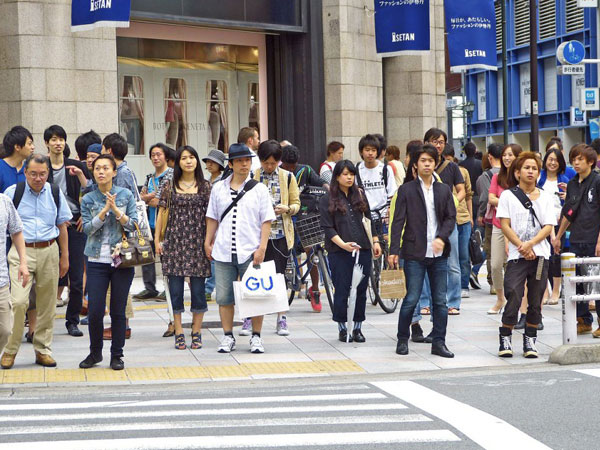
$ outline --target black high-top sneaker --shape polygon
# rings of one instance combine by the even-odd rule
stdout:
[[[537,349],[535,345],[537,336],[537,329],[532,327],[527,327],[523,336],[523,356],[526,358],[538,358],[538,353]]]
[[[499,341],[500,343],[498,355],[501,357],[513,357],[512,342],[512,330],[506,327],[499,327]]]

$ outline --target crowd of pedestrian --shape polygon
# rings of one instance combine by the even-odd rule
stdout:
[[[213,148],[203,160],[189,144],[175,150],[160,142],[149,147],[148,155],[153,167],[141,187],[127,163],[128,143],[116,132],[102,138],[92,130],[74,140],[77,158],[71,158],[65,129],[55,124],[44,131],[45,152],[36,152],[31,132],[16,125],[4,135],[0,174],[0,326],[0,367],[10,370],[24,338],[33,344],[36,364],[53,368],[52,347],[55,313],[64,287],[69,287],[65,326],[69,336],[82,337],[80,317],[88,315],[89,353],[79,365],[88,369],[103,361],[103,340],[111,340],[110,368],[123,370],[125,341],[131,337],[132,300],[167,301],[173,318],[163,336],[173,336],[177,350],[202,348],[202,322],[210,300],[216,300],[224,334],[217,352],[229,353],[237,348],[234,333],[235,291],[232,283],[242,278],[248,267],[272,260],[277,274],[285,274],[292,249],[310,256],[310,248],[302,248],[294,224],[299,215],[318,214],[334,289],[332,317],[342,342],[365,343],[366,298],[372,264],[388,249],[386,263],[393,269],[402,267],[407,291],[399,312],[396,354],[409,354],[409,341],[431,344],[431,353],[448,359],[454,356],[445,343],[449,317],[461,314],[461,299],[469,296],[470,289],[481,289],[478,270],[486,263],[490,293],[497,297],[487,314],[502,314],[498,355],[513,357],[512,329],[523,329],[523,356],[537,358],[536,333],[543,328],[542,305],[557,303],[560,295],[560,253],[568,248],[578,256],[600,256],[600,184],[595,147],[580,143],[569,150],[567,165],[561,139],[551,138],[543,155],[525,151],[517,144],[490,144],[483,155],[470,141],[463,147],[464,157],[461,162],[443,130],[433,128],[407,145],[404,162],[400,150],[378,134],[365,134],[357,145],[361,160],[355,163],[344,158],[344,143],[330,142],[318,171],[302,162],[302,151],[287,141],[259,140],[258,130],[245,126],[226,154]],[[239,336],[250,336],[249,352],[263,353],[263,316],[244,317]],[[308,295],[313,311],[322,312],[319,271],[311,267]],[[190,287],[192,323],[189,346],[182,325],[185,282]],[[588,303],[577,303],[578,333],[592,333],[592,317]],[[274,331],[281,336],[290,335],[286,311],[277,312]],[[130,292],[136,265],[140,265],[145,289],[132,296]],[[157,289],[156,263],[162,264],[165,292]],[[433,330],[426,337],[420,324],[423,316],[431,316]],[[472,245],[482,246],[484,258],[472,265]],[[356,266],[362,271],[360,281],[354,284]],[[349,297],[353,297],[352,318],[348,313]],[[110,327],[104,328],[104,316],[109,313]],[[322,195],[312,196],[310,188],[320,189]],[[600,338],[600,326],[592,335]]]

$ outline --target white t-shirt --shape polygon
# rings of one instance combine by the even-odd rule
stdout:
[[[319,172],[319,175],[321,179],[324,183],[331,184],[332,177],[332,173],[336,163],[334,162],[330,162],[326,160],[321,164]]]
[[[383,208],[391,197],[395,194],[397,187],[394,176],[393,170],[389,166],[387,169],[387,189],[383,178],[384,162],[379,161],[376,167],[370,169],[366,167],[364,160],[358,163],[359,173],[371,210]]]
[[[520,240],[524,242],[530,240],[537,235],[542,228],[531,212],[523,206],[517,197],[509,190],[505,190],[500,197],[496,213],[496,218],[509,218],[511,221],[511,227],[515,232]],[[553,201],[552,196],[540,189],[540,197],[531,203],[537,216],[542,225],[557,225],[557,220],[554,211]],[[548,260],[550,256],[550,245],[546,239],[532,247],[537,257],[541,256]],[[509,251],[508,260],[516,260],[522,258],[515,245],[509,242]]]

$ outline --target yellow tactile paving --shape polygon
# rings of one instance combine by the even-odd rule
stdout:
[[[352,360],[322,360],[324,361],[246,363],[221,366],[182,366],[130,368],[123,371],[114,371],[108,368],[78,369],[17,369],[0,371],[0,384],[52,383],[75,382],[124,382],[198,379],[247,378],[256,375],[322,374],[347,373],[365,372],[364,370]]]
[[[160,367],[147,367],[145,368],[130,368],[125,370],[128,378],[132,381],[157,380],[163,380],[169,378],[167,373],[166,368]]]
[[[45,382],[49,383],[72,382],[86,382],[86,377],[84,369],[45,369]]]
[[[107,368],[93,368],[91,369],[85,369],[86,375],[86,381],[93,382],[121,381],[128,381],[125,371],[115,371],[111,369]]]
[[[4,371],[3,383],[6,384],[33,383],[43,383],[45,378],[43,368],[35,369],[13,369]]]
[[[205,367],[167,367],[165,369],[167,373],[169,379],[195,379],[210,378],[209,373]]]

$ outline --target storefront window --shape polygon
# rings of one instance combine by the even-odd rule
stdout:
[[[185,80],[174,78],[166,78],[163,83],[164,97],[164,105],[165,139],[166,143],[176,149],[183,145],[187,145],[187,131],[188,127],[187,112],[187,92]]]
[[[228,151],[229,146],[228,127],[227,85],[225,81],[219,80],[209,80],[206,84],[207,114],[207,137],[208,149],[218,149],[225,152]]]
[[[144,153],[144,100],[143,83],[142,78],[135,76],[122,76],[118,78],[120,84],[119,89],[120,133],[127,141],[129,149],[129,154],[139,155]]]
[[[255,82],[250,82],[248,88],[249,95],[248,104],[249,105],[248,122],[250,127],[253,127],[260,131],[259,110],[259,84]]]

